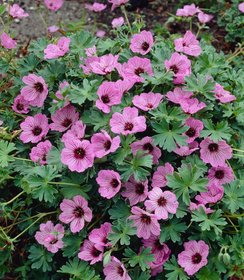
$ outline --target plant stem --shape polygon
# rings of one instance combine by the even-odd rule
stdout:
[[[240,232],[239,231],[235,225],[227,215],[226,217],[227,219],[231,224],[235,230],[236,232]]]
[[[128,26],[131,34],[132,34],[132,28],[130,23],[128,17],[126,10],[124,6],[121,6],[121,11],[122,11],[124,15]]]
[[[238,154],[233,154],[233,156],[242,157],[244,157],[244,155]]]
[[[238,151],[244,153],[244,150],[233,148],[232,147],[233,150]]]
[[[34,162],[31,160],[27,159],[18,157],[12,156],[12,158],[19,160],[31,162]]]
[[[19,197],[24,193],[26,192],[23,191],[21,192],[14,197],[10,200],[6,202],[0,203],[0,206],[5,206],[11,203]]]
[[[63,185],[72,186],[76,186],[81,187],[79,186],[81,185],[72,183],[60,182],[48,182],[48,184],[55,185]]]

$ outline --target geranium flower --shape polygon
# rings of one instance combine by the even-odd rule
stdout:
[[[180,89],[182,88],[176,87],[173,91],[169,91],[166,95],[167,99],[172,102],[176,104],[181,104],[184,100],[188,100],[193,94],[192,92],[187,91]]]
[[[206,107],[206,104],[203,102],[198,102],[200,101],[196,98],[187,98],[189,99],[184,99],[180,104],[181,107],[184,112],[190,114],[194,114]]]
[[[203,204],[205,205],[209,203],[214,204],[221,200],[224,194],[224,188],[217,183],[215,182],[210,182],[207,187],[207,191],[206,192],[202,192],[198,195],[195,198],[196,202],[197,200],[199,204]]]
[[[57,26],[53,25],[48,27],[48,32],[53,33],[57,32],[60,28]]]
[[[192,16],[199,12],[200,11],[198,7],[195,6],[195,4],[190,4],[192,5],[186,5],[182,8],[184,9],[177,9],[176,15],[178,16],[187,17]]]
[[[120,194],[124,197],[129,199],[130,205],[131,206],[135,205],[140,202],[142,202],[147,198],[148,194],[148,180],[141,182],[137,182],[134,178],[133,176],[129,178],[129,181],[124,183],[123,186],[126,189]]]
[[[63,134],[61,141],[65,143],[66,142],[70,140],[70,139],[74,139],[81,140],[84,138],[85,134],[86,125],[84,125],[82,121],[76,121],[71,127],[65,134]]]
[[[30,105],[28,101],[26,101],[22,95],[18,95],[14,100],[14,102],[12,108],[14,111],[20,114],[27,114],[29,111],[29,105]]]
[[[111,11],[112,9],[112,11],[116,8],[129,2],[129,0],[108,0],[109,3],[112,3]]]
[[[69,139],[71,140],[65,142],[65,148],[62,150],[61,155],[61,162],[66,165],[67,165],[70,170],[73,171],[82,172],[89,168],[93,166],[94,160],[94,155],[91,143],[87,140],[82,140],[82,141],[75,139]]]
[[[140,150],[144,151],[146,153],[144,154],[148,154],[152,155],[153,159],[153,164],[158,164],[158,160],[161,156],[161,150],[153,144],[153,138],[147,136],[142,139],[131,144],[130,146],[134,155],[136,155],[137,151]]]
[[[167,175],[173,174],[174,170],[173,166],[169,163],[168,162],[163,166],[159,166],[155,172],[154,173],[152,179],[152,187],[154,188],[156,187],[161,188],[166,186],[167,185],[167,181],[166,176]]]
[[[148,239],[152,235],[159,236],[160,232],[160,225],[159,225],[157,216],[148,212],[147,212],[136,206],[133,206],[131,210],[132,215],[127,218],[133,220],[134,225],[137,229],[137,236],[140,238]]]
[[[90,11],[96,12],[100,12],[104,10],[105,8],[106,10],[107,5],[102,4],[102,3],[95,2],[92,4],[85,4],[85,8]]]
[[[116,172],[112,170],[102,170],[98,172],[98,177],[97,175],[96,182],[98,183],[99,187],[98,191],[102,197],[109,199],[110,199],[113,197],[120,191],[121,187],[121,182],[119,173]]]
[[[95,44],[93,47],[87,48],[86,47],[85,52],[87,56],[88,57],[92,57],[96,56],[96,54],[97,50]]]
[[[209,247],[205,242],[201,240],[200,241],[190,240],[192,241],[185,242],[184,245],[184,251],[183,251],[179,254],[178,255],[178,264],[182,267],[183,267],[186,273],[191,276],[193,275],[203,267],[207,265],[208,261],[207,259],[209,252]]]
[[[22,80],[26,85],[26,86],[21,89],[21,94],[25,100],[29,102],[29,104],[33,106],[42,107],[46,98],[47,98],[48,92],[48,87],[44,79],[40,76],[38,76],[34,74],[29,74],[28,76],[24,76]]]
[[[91,142],[93,149],[93,150],[95,157],[101,158],[110,153],[114,152],[119,148],[120,144],[120,138],[121,137],[117,136],[112,139],[108,133],[104,130],[103,130],[99,133],[93,134],[93,136],[91,138]]]
[[[167,70],[168,71],[172,71],[174,74],[174,81],[173,79],[174,84],[180,84],[184,83],[184,77],[186,76],[190,76],[191,72],[191,62],[185,55],[181,55],[175,52],[174,52],[169,60],[165,60],[165,62],[164,63]]]
[[[225,165],[225,160],[230,159],[232,156],[232,148],[223,140],[216,142],[212,141],[209,137],[205,139],[200,143],[200,157],[205,163],[209,163],[214,167]]]
[[[121,103],[122,95],[121,93],[114,82],[103,82],[99,87],[97,93],[99,98],[96,102],[96,107],[103,111],[105,113],[109,113],[110,111],[110,107],[114,105],[117,105]]]
[[[184,36],[185,37],[174,40],[175,50],[178,52],[182,52],[188,55],[194,56],[196,57],[200,55],[201,53],[201,47],[199,46],[199,42],[196,38],[196,37],[191,31],[187,31]]]
[[[78,254],[78,258],[85,261],[90,261],[91,266],[92,265],[100,261],[102,261],[104,248],[102,245],[95,244],[92,242],[88,240],[86,240],[84,241],[79,253]]]
[[[97,30],[96,35],[98,38],[103,38],[106,34],[107,33],[103,30]]]
[[[196,141],[194,141],[190,143],[189,142],[187,146],[179,146],[173,151],[177,154],[181,156],[187,156],[191,154],[195,151],[199,149],[198,144],[198,142]]]
[[[204,13],[201,11],[198,13],[198,19],[200,23],[204,23],[204,24],[212,20],[213,19],[213,15],[208,14]]]
[[[216,94],[214,95],[216,99],[220,101],[222,103],[228,103],[233,101],[237,98],[228,91],[224,90],[223,86],[219,85],[221,84],[216,83],[215,86],[215,88],[213,92]]]
[[[134,96],[134,97],[132,101],[133,105],[144,111],[147,111],[152,110],[158,107],[163,97],[164,96],[159,93],[156,93],[151,92],[147,93],[143,93],[139,95]]]
[[[121,27],[124,23],[124,18],[122,17],[117,17],[119,18],[114,18],[111,23],[113,28],[117,28]]]
[[[62,6],[64,2],[64,0],[44,0],[44,2],[47,8],[52,11],[56,11],[60,9]]]
[[[243,13],[244,13],[244,2],[243,2],[239,4],[238,7],[239,11]]]
[[[190,128],[183,134],[186,135],[188,137],[187,142],[188,143],[192,143],[196,138],[200,136],[200,133],[204,127],[203,122],[199,120],[195,119],[191,117],[185,121],[185,124]]]
[[[146,120],[144,116],[138,116],[138,109],[131,107],[125,107],[122,113],[117,113],[117,112],[113,114],[111,119],[110,120],[110,125],[112,132],[119,134],[121,134],[120,133],[124,135],[133,134],[138,132],[142,132],[146,130]]]
[[[124,80],[117,80],[115,83],[116,88],[119,90],[122,95],[127,92],[134,86],[134,82],[130,81],[132,80],[126,79]]]
[[[164,220],[168,219],[169,212],[171,214],[175,214],[179,204],[175,195],[175,194],[169,191],[165,191],[163,192],[160,188],[156,187],[154,187],[148,194],[149,200],[146,200],[144,204],[145,204],[147,210],[151,212],[154,212],[158,220],[159,219],[164,219]]]
[[[93,229],[90,233],[88,239],[95,244],[100,245],[106,247],[111,245],[108,240],[108,235],[112,232],[111,223],[105,222],[100,227],[100,228]]]
[[[208,172],[208,178],[210,182],[216,183],[220,185],[232,182],[234,179],[234,175],[232,170],[227,164],[223,164],[225,165],[215,167],[211,167]]]
[[[52,130],[62,132],[66,131],[68,129],[75,123],[79,120],[79,113],[77,112],[75,107],[71,105],[68,105],[63,108],[59,109],[51,116],[51,120],[54,122],[50,124],[51,131]]]
[[[41,141],[47,134],[49,130],[48,120],[46,116],[42,114],[37,114],[34,116],[28,116],[20,125],[22,131],[20,135],[20,139],[23,143],[27,143],[29,142],[33,143],[37,143]]]
[[[51,141],[47,140],[46,141],[38,143],[36,147],[34,147],[31,149],[30,158],[33,162],[39,162],[41,166],[42,165],[45,165],[47,162],[47,156],[52,147]]]
[[[131,280],[131,279],[127,272],[125,267],[124,266],[116,257],[112,256],[110,262],[104,266],[103,272],[105,276],[105,279],[103,280]]]
[[[194,211],[200,211],[198,210],[203,209],[204,211],[207,215],[212,213],[215,211],[213,210],[212,209],[207,207],[203,204],[202,203],[198,203],[190,202],[189,209],[191,212]]]
[[[29,14],[24,11],[18,4],[12,4],[14,5],[10,5],[9,10],[9,14],[14,18],[21,19],[29,16]]]
[[[69,87],[69,83],[66,81],[64,81],[59,84],[59,89],[55,94],[56,97],[60,100],[65,100],[64,107],[68,105],[69,105],[70,102],[69,101],[67,97],[65,95],[64,97],[62,91],[67,88]],[[55,103],[59,102],[57,100],[53,100],[54,104]]]
[[[62,203],[60,204],[60,208],[62,212],[59,216],[59,220],[66,224],[70,224],[70,229],[72,233],[80,232],[84,227],[85,223],[86,222],[90,222],[92,219],[92,212],[90,208],[88,207],[88,203],[86,199],[79,195],[75,196],[74,196],[72,200],[68,199],[63,199]]]
[[[49,44],[44,50],[44,55],[45,53],[44,59],[53,59],[58,58],[63,56],[69,51],[69,47],[71,40],[71,39],[66,37],[62,37],[58,40],[57,44]]]
[[[118,65],[118,61],[119,55],[115,55],[110,54],[99,57],[91,57],[86,59],[85,63],[85,67],[87,67],[86,73],[88,73],[92,72],[96,74],[102,75],[106,75],[111,73],[117,66]]]
[[[142,30],[139,34],[134,34],[131,40],[130,44],[130,48],[132,52],[142,54],[140,55],[145,55],[150,52],[151,49],[154,43],[154,41],[152,33],[149,31]]]
[[[3,32],[0,37],[1,43],[2,46],[7,49],[12,49],[16,48],[17,44],[17,42],[10,37],[7,33]]]
[[[64,243],[63,243],[62,239],[64,235],[64,229],[62,225],[60,224],[55,225],[50,221],[48,221],[45,223],[40,224],[40,231],[36,231],[35,238],[39,244],[43,245],[49,252],[54,253],[58,252],[58,250],[64,247]]]

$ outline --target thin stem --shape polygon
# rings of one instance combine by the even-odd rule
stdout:
[[[244,150],[233,148],[232,147],[233,150],[238,151],[244,153]]]
[[[128,17],[126,10],[124,6],[121,6],[121,11],[122,11],[124,15],[128,26],[131,34],[132,34],[132,28],[130,23]]]
[[[239,231],[235,225],[227,215],[226,217],[227,219],[231,224],[235,230],[236,232],[240,232]]]
[[[76,186],[81,187],[79,186],[81,185],[72,183],[60,182],[48,182],[48,184],[55,185],[63,185],[72,186]]]
[[[192,19],[190,19],[190,31],[192,31]]]
[[[240,157],[244,157],[244,155],[238,154],[233,154],[233,156]]]
[[[34,162],[31,160],[27,159],[18,157],[12,156],[12,158],[19,160],[31,162]]]
[[[0,206],[5,206],[13,202],[14,201],[24,193],[26,192],[23,191],[21,192],[14,197],[10,200],[6,202],[0,203]]]

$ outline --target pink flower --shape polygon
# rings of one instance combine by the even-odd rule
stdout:
[[[92,4],[85,4],[85,8],[90,11],[96,12],[100,12],[104,10],[105,8],[106,10],[107,5],[102,4],[102,3],[95,2],[91,5]]]
[[[194,114],[199,111],[206,107],[206,104],[203,102],[198,102],[200,101],[196,98],[191,98],[187,99],[184,99],[180,104],[181,107],[184,112],[190,114]]]
[[[237,98],[228,91],[224,90],[223,86],[219,85],[221,84],[216,83],[215,88],[213,92],[215,93],[215,98],[221,102],[222,103],[228,103],[233,101]]]
[[[199,196],[198,194],[195,198],[195,200],[197,200],[199,204],[203,204],[205,205],[209,203],[213,204],[216,203],[221,200],[224,194],[224,188],[217,183],[215,182],[211,182],[213,183],[209,183],[209,184],[207,187],[207,192],[201,192]]]
[[[239,12],[240,10],[243,14],[244,12],[244,2],[243,2],[239,4],[238,6]]]
[[[102,170],[98,172],[98,177],[97,175],[96,182],[98,183],[99,187],[98,191],[102,197],[109,199],[113,197],[120,191],[121,187],[120,174],[112,170]]]
[[[158,220],[159,219],[164,219],[164,220],[168,219],[169,212],[171,214],[175,214],[179,204],[175,195],[175,194],[169,191],[164,191],[164,192],[160,189],[161,188],[155,187],[148,193],[149,200],[146,200],[144,204],[145,204],[147,210],[151,212],[154,212]]]
[[[89,236],[89,240],[95,244],[100,245],[104,247],[111,246],[111,245],[108,241],[108,236],[112,231],[111,227],[111,223],[106,222],[100,226],[100,228],[93,229],[90,233]]]
[[[199,149],[198,146],[198,142],[196,141],[194,141],[190,143],[186,146],[179,146],[173,151],[177,154],[181,156],[187,156],[191,154],[195,151]]]
[[[133,220],[134,225],[137,229],[137,236],[140,238],[146,239],[150,238],[151,235],[159,236],[160,232],[160,225],[159,225],[157,216],[148,212],[147,212],[136,206],[133,206],[131,210],[132,214],[134,214],[129,217],[129,219]]]
[[[111,9],[112,11],[116,8],[129,2],[129,0],[108,0],[109,3],[112,3],[112,8]]]
[[[84,138],[85,134],[86,125],[84,125],[82,121],[76,121],[71,127],[62,137],[61,141],[65,143],[69,141],[70,139],[74,139],[81,140]]]
[[[205,163],[209,163],[214,167],[225,165],[225,160],[230,159],[232,156],[232,148],[223,140],[217,142],[217,143],[213,141],[209,138],[205,138],[200,144],[200,149],[201,147],[200,153],[200,157]]]
[[[10,37],[7,33],[3,32],[0,37],[1,43],[2,46],[7,49],[12,49],[16,48],[17,42]]]
[[[30,158],[33,162],[39,162],[41,166],[42,165],[45,165],[47,162],[47,156],[52,147],[51,141],[47,140],[46,141],[38,143],[36,147],[34,147],[31,149]]]
[[[98,38],[103,38],[106,34],[107,33],[103,30],[97,30],[96,35]]]
[[[71,105],[68,105],[56,111],[51,117],[51,119],[53,122],[50,126],[51,130],[62,132],[63,132],[70,128],[73,124],[79,120],[79,113],[77,112],[76,111],[75,107]]]
[[[123,186],[126,189],[120,194],[124,197],[128,198],[130,203],[130,206],[136,205],[137,203],[142,202],[147,198],[148,194],[148,180],[147,180],[143,182],[139,182],[135,181],[134,177],[130,177],[128,182],[125,182]]]
[[[20,139],[23,143],[27,143],[29,142],[33,143],[37,143],[42,140],[42,138],[46,136],[49,130],[48,120],[46,116],[42,114],[37,114],[34,116],[28,116],[20,125],[22,131],[20,135]]]
[[[45,54],[44,58],[47,59],[53,59],[61,57],[65,55],[69,50],[70,40],[71,42],[70,38],[65,37],[61,37],[58,41],[57,44],[50,44],[45,48],[44,53]]]
[[[81,231],[84,228],[85,222],[90,222],[92,219],[92,212],[90,208],[88,207],[88,203],[86,199],[79,195],[75,196],[74,196],[72,200],[68,199],[63,199],[62,203],[60,204],[60,208],[62,212],[59,216],[59,220],[66,224],[70,224],[70,229],[72,233],[76,233]]]
[[[93,151],[92,146],[88,140],[84,140],[82,141],[75,139],[70,139],[69,141],[65,142],[65,147],[62,151],[61,154],[61,162],[66,165],[68,166],[68,167],[71,171],[82,172],[89,168],[93,166],[94,160],[94,155]]]
[[[209,214],[214,212],[214,210],[211,210],[213,209],[207,207],[203,204],[199,203],[190,202],[189,209],[191,211],[200,211],[198,210],[203,209],[206,214]]]
[[[95,244],[92,242],[88,240],[85,240],[82,246],[78,255],[79,259],[87,261],[90,261],[91,266],[92,265],[100,261],[102,261],[104,248],[102,245]]]
[[[12,109],[16,112],[22,114],[27,114],[29,111],[29,102],[25,100],[23,96],[22,95],[18,95],[14,100],[14,105],[13,103]]]
[[[125,267],[124,266],[117,258],[112,256],[111,259],[110,263],[104,266],[103,272],[105,276],[106,276],[104,280],[131,280],[131,279],[127,272]],[[111,1],[113,0],[109,0]]]
[[[119,55],[115,55],[109,54],[97,58],[97,59],[92,60],[89,66],[90,66],[91,72],[96,73],[94,74],[106,75],[110,73],[117,67]]]
[[[39,244],[43,245],[48,251],[54,253],[58,252],[59,249],[63,248],[64,244],[62,240],[62,239],[64,235],[64,229],[62,225],[58,224],[54,226],[52,222],[48,221],[45,223],[40,224],[40,231],[36,231],[35,238]]]
[[[201,12],[199,12],[198,15],[198,19],[200,23],[204,23],[204,24],[212,20],[213,19],[213,15],[208,14]]]
[[[185,135],[188,137],[187,142],[188,143],[192,143],[196,138],[200,136],[200,133],[204,127],[203,122],[199,120],[195,119],[191,117],[187,119],[185,123],[189,128],[184,134]]]
[[[159,166],[155,172],[154,173],[152,179],[152,187],[154,188],[156,187],[161,188],[166,186],[167,184],[166,174],[167,175],[172,175],[174,171],[174,170],[173,166],[169,163],[168,162],[163,166]]]
[[[185,242],[184,245],[184,251],[183,251],[179,254],[178,255],[178,264],[182,267],[183,267],[186,273],[191,276],[195,274],[200,269],[204,266],[206,266],[208,262],[207,258],[209,253],[209,247],[205,242],[201,240],[200,241],[190,240],[192,241]]]
[[[234,179],[234,175],[232,170],[227,164],[223,164],[225,165],[215,167],[211,167],[208,172],[208,178],[211,184],[212,183],[216,183],[220,185],[232,182]]]
[[[134,82],[135,83],[140,83],[144,81],[145,79],[140,75],[143,74],[148,74],[149,76],[153,76],[153,72],[150,59],[145,58],[141,58],[136,56],[129,59],[128,62],[118,66],[117,68],[119,72],[119,73],[124,80],[128,79]]]
[[[66,95],[65,97],[63,94],[65,92],[65,88],[66,90],[69,86],[69,83],[66,81],[64,81],[59,84],[59,89],[55,94],[55,95],[59,100],[63,100],[65,101],[64,103],[64,107],[68,105],[69,105],[70,102],[69,101]],[[57,100],[53,100],[54,104],[55,103],[59,102]]]
[[[91,138],[91,142],[93,149],[93,150],[95,157],[101,158],[105,156],[110,153],[114,152],[119,148],[120,144],[120,138],[121,137],[117,136],[112,139],[108,133],[104,130],[103,130],[99,133],[93,134],[93,136]]]
[[[195,6],[195,4],[190,4],[192,5],[186,5],[182,8],[184,9],[177,9],[176,15],[179,16],[185,17],[192,16],[194,15],[200,11],[198,7]]]
[[[175,48],[176,51],[178,52],[182,52],[188,55],[194,56],[196,57],[200,55],[201,51],[201,47],[199,46],[199,42],[196,38],[196,37],[191,31],[187,31],[184,36],[185,37],[174,40]]]
[[[122,17],[117,17],[119,18],[114,18],[112,21],[112,26],[113,28],[117,28],[121,27],[124,23],[124,18]]]
[[[21,19],[29,16],[29,14],[24,11],[18,4],[14,4],[10,6],[9,10],[9,14],[14,18],[16,18]]]
[[[85,50],[87,57],[91,57],[96,56],[96,54],[97,50],[95,44],[93,47],[87,48]]]
[[[24,76],[22,80],[26,85],[26,86],[21,89],[21,94],[25,100],[29,102],[29,104],[33,106],[42,107],[46,98],[47,98],[48,92],[48,87],[44,79],[40,76],[38,76],[34,74],[29,74],[28,76]]]
[[[99,98],[96,102],[96,107],[103,111],[105,113],[109,113],[110,111],[110,107],[114,105],[117,105],[121,103],[122,95],[121,93],[114,82],[108,82],[104,81],[99,87],[97,93]]]
[[[181,104],[184,100],[188,100],[193,94],[192,92],[187,91],[180,89],[182,88],[177,87],[176,88],[175,87],[173,91],[174,92],[170,91],[166,94],[167,99],[172,102],[176,104]]]
[[[171,251],[167,245],[168,244],[162,243],[161,245],[159,238],[155,236],[151,236],[149,239],[145,240],[143,240],[143,245],[147,248],[151,248],[151,252],[154,256],[154,260],[155,261],[148,263],[151,269],[151,274],[152,276],[156,276],[157,274],[162,272],[164,263],[169,259],[171,252]]]
[[[130,81],[132,80],[124,79],[126,80],[117,80],[115,83],[116,86],[122,95],[127,92],[134,86],[134,82]]]
[[[64,2],[64,0],[44,0],[44,2],[47,8],[52,11],[56,11],[60,9],[62,6]]]
[[[151,49],[154,43],[154,41],[152,33],[149,31],[142,30],[139,34],[134,34],[131,40],[130,47],[131,51],[135,53],[138,53],[142,55],[145,55],[150,52]]]
[[[124,135],[133,134],[138,132],[142,132],[146,130],[146,120],[144,116],[138,116],[138,109],[131,107],[125,107],[122,114],[117,112],[113,114],[111,119],[110,120],[110,125],[112,132],[119,134],[121,134],[120,133]]]
[[[49,26],[48,28],[48,32],[53,33],[57,32],[60,28],[58,26],[52,25],[54,26]]]
[[[163,97],[164,96],[159,93],[156,93],[151,92],[147,93],[143,93],[139,95],[134,96],[134,97],[132,101],[133,105],[144,111],[148,111],[157,108],[161,101]]]
[[[174,83],[176,84],[180,84],[184,83],[184,77],[186,76],[190,76],[191,72],[191,62],[185,55],[181,55],[175,52],[174,52],[169,60],[165,60],[165,62],[164,63],[167,70],[168,71],[172,71],[174,74]]]
[[[137,151],[140,150],[145,151],[145,154],[149,154],[153,156],[153,164],[158,164],[158,160],[161,156],[161,150],[153,144],[153,139],[150,137],[146,136],[141,140],[135,142],[130,145],[132,150],[133,155],[136,155]]]

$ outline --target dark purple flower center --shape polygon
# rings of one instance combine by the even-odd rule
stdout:
[[[192,260],[193,264],[199,264],[201,262],[202,258],[202,256],[198,253],[196,253],[196,254],[192,256]]]
[[[75,208],[73,212],[73,213],[76,219],[77,218],[82,218],[84,215],[84,209],[83,211],[82,207],[79,207],[79,206]]]
[[[99,256],[101,253],[102,252],[98,250],[94,247],[93,246],[92,251],[91,253],[94,258],[100,257]]]
[[[208,148],[210,152],[217,152],[218,150],[218,144],[214,143],[212,143],[208,145]]]
[[[122,278],[124,274],[124,271],[122,267],[120,265],[117,269],[117,272]]]
[[[34,88],[38,93],[42,93],[44,89],[43,84],[39,82],[38,82],[34,84]]]
[[[111,142],[112,141],[108,140],[104,143],[104,147],[105,151],[108,151],[111,147]]]
[[[170,68],[170,70],[174,72],[176,74],[177,74],[179,70],[177,66],[176,65],[172,65]]]
[[[124,130],[127,131],[127,130],[132,131],[133,127],[134,127],[133,123],[126,122],[124,126]]]
[[[115,179],[112,179],[110,183],[113,188],[117,188],[119,185],[119,181],[118,180],[114,178]]]
[[[135,187],[135,190],[136,194],[141,195],[144,193],[145,187],[142,183],[137,183]]]
[[[63,120],[65,121],[62,122],[62,127],[63,125],[66,129],[67,128],[71,125],[72,121],[73,120],[67,118]]]
[[[222,170],[217,170],[215,173],[215,177],[218,179],[223,179],[224,177],[224,171]]]
[[[20,103],[18,103],[16,107],[18,109],[16,110],[22,111],[24,109],[24,105]]]
[[[164,207],[166,205],[167,201],[164,197],[160,197],[157,202],[159,206]]]
[[[57,238],[53,239],[50,243],[51,245],[52,243],[52,245],[57,243],[58,241],[58,239]]]
[[[102,98],[101,99],[103,102],[104,103],[106,104],[110,102],[110,99],[108,95],[104,95],[100,97]]]
[[[149,104],[148,102],[147,107],[151,109],[152,107],[153,109],[153,106],[150,102]]]
[[[42,132],[42,128],[38,126],[37,126],[35,127],[34,127],[32,131],[34,135],[35,136],[39,136]]]
[[[74,150],[74,157],[77,159],[83,159],[84,158],[86,153],[84,149],[82,148],[78,148]]]
[[[186,135],[190,137],[194,137],[196,133],[195,129],[191,127],[186,131]]]
[[[143,73],[145,72],[144,69],[143,70],[140,66],[139,68],[135,69],[134,73],[138,76]]]
[[[154,244],[157,249],[159,250],[163,250],[164,249],[164,245],[159,242],[161,241],[157,240],[156,240]]]
[[[147,42],[143,42],[142,46],[141,46],[143,51],[147,51],[149,47],[149,44]]]
[[[46,155],[43,155],[42,160],[42,161],[46,161],[47,159],[46,160]]]
[[[141,217],[141,222],[148,225],[151,223],[151,217],[145,214],[142,214]]]
[[[143,150],[148,150],[146,151],[152,152],[154,149],[153,145],[150,143],[145,143],[143,146]]]

